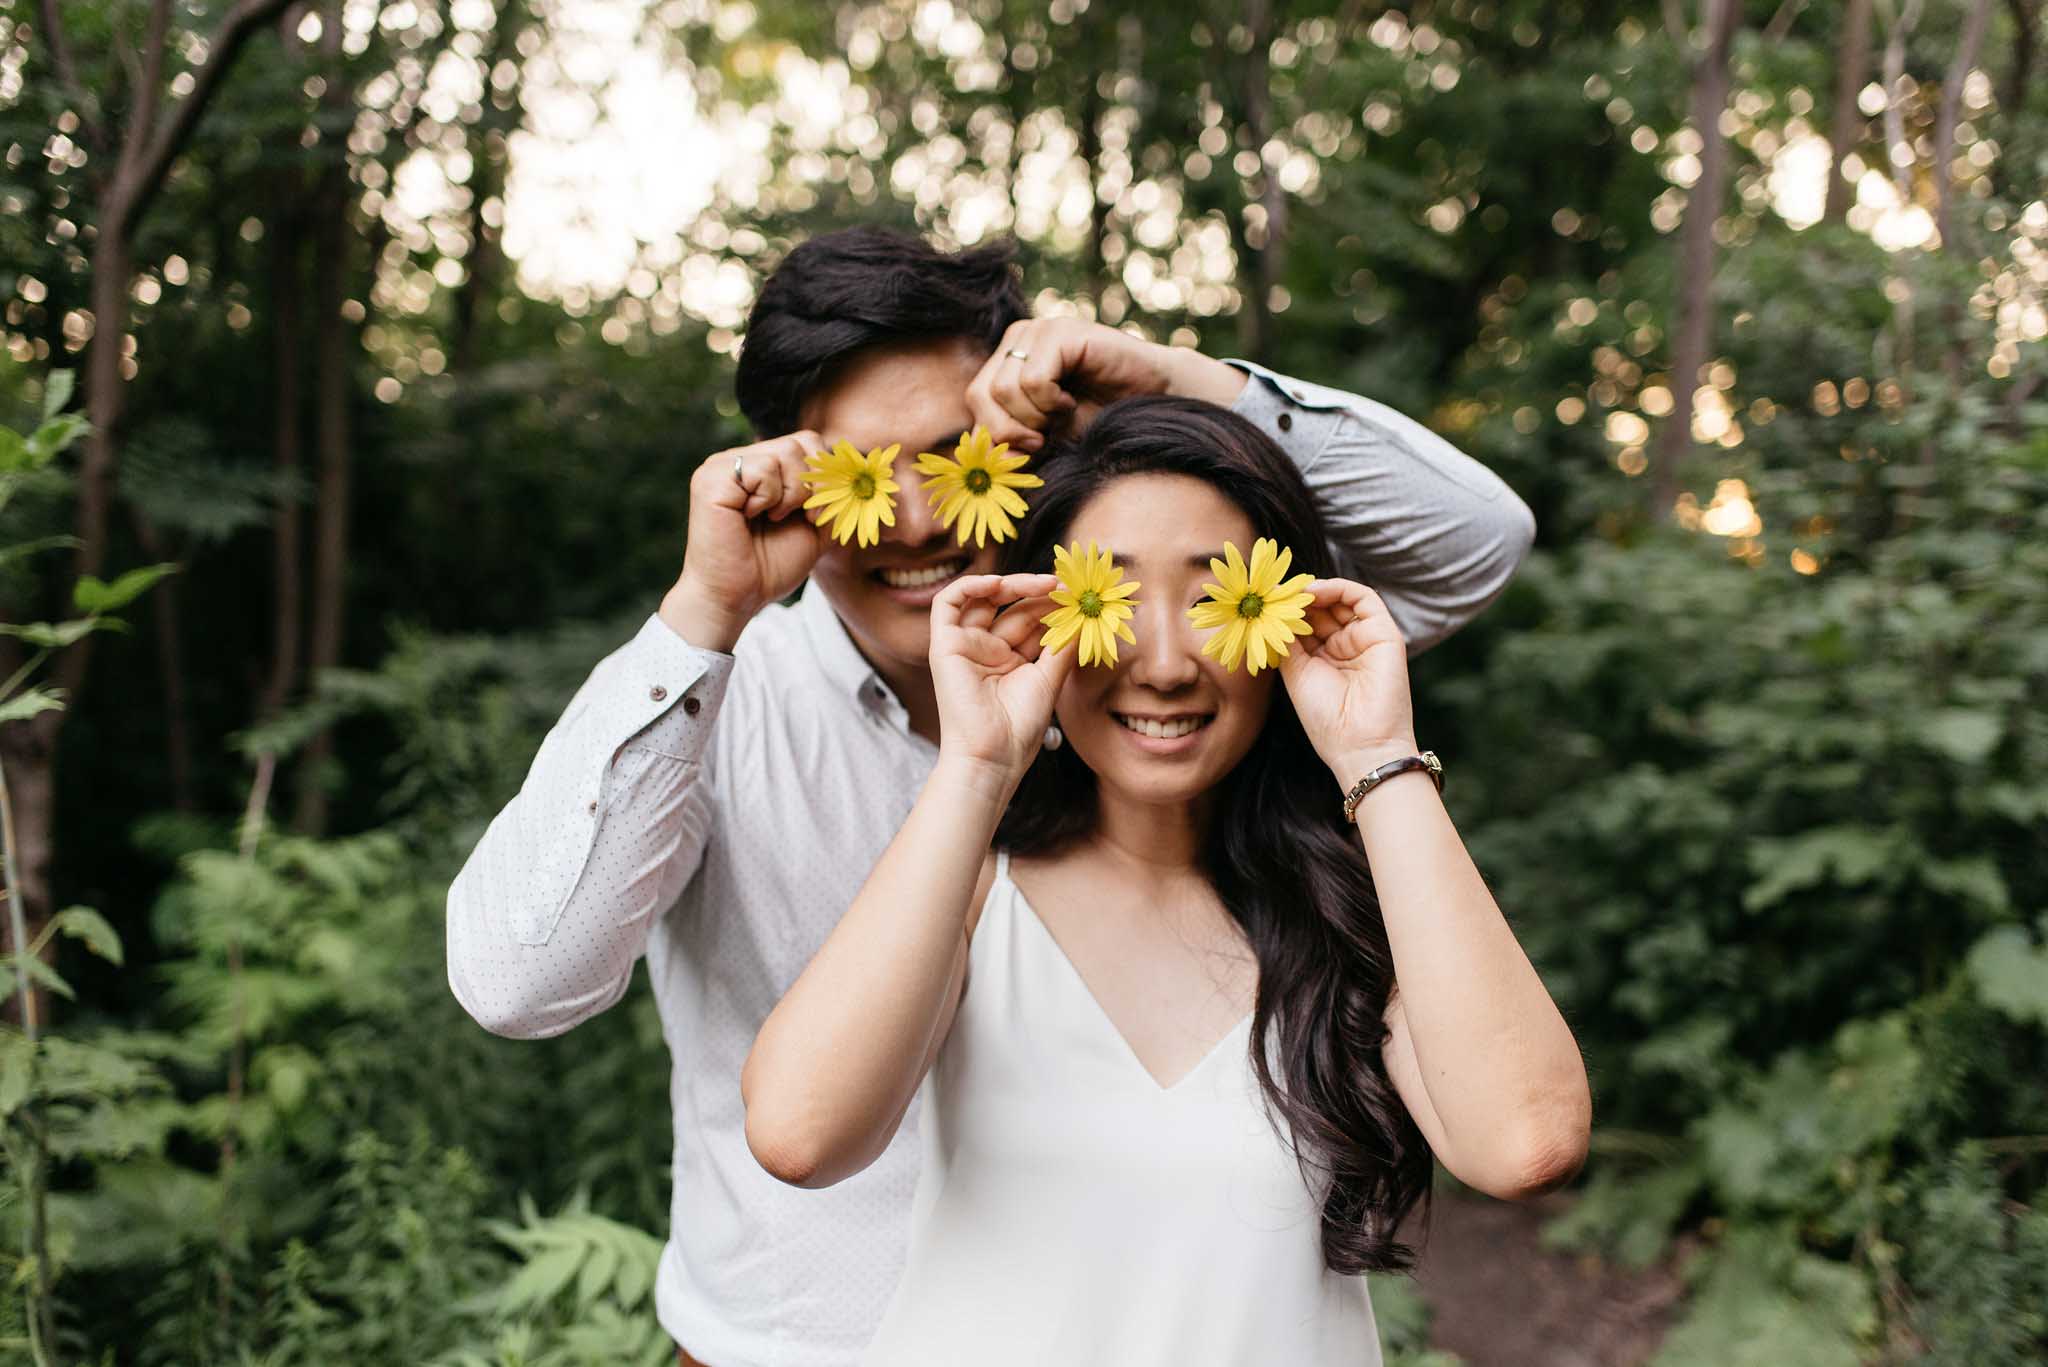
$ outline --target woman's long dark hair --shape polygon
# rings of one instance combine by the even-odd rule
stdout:
[[[1353,827],[1343,821],[1337,787],[1310,743],[1283,688],[1276,683],[1268,721],[1247,755],[1217,789],[1203,871],[1249,940],[1259,968],[1249,1055],[1268,1105],[1284,1120],[1311,1189],[1325,1182],[1321,1239],[1325,1264],[1339,1273],[1406,1269],[1414,1256],[1395,1236],[1397,1226],[1429,1191],[1432,1153],[1394,1089],[1383,1063],[1384,1013],[1395,985],[1391,953],[1369,870]],[[1078,441],[1048,455],[1036,468],[1046,481],[1002,559],[1005,573],[1044,569],[1083,505],[1112,481],[1138,473],[1188,476],[1212,485],[1246,513],[1257,532],[1294,549],[1296,570],[1331,573],[1326,527],[1293,460],[1251,423],[1211,403],[1167,397],[1139,397],[1106,406]],[[997,845],[1021,854],[1051,853],[1091,833],[1097,820],[1095,776],[1070,748],[1042,751],[1023,779],[998,829]],[[1268,1035],[1277,1043],[1277,1073],[1268,1056]]]

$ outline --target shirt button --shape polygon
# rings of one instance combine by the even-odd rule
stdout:
[[[1284,431],[1291,430],[1292,424],[1292,418],[1290,414],[1283,413],[1278,416],[1277,421],[1279,428]]]
[[[587,805],[587,812],[591,814],[595,814],[598,807],[597,801],[591,800]]]
[[[700,711],[701,703],[698,698],[692,696],[685,698],[682,705],[686,714],[694,716]]]
[[[660,685],[655,685],[650,690],[649,695],[651,700],[658,702],[665,700],[668,694],[666,688]]]

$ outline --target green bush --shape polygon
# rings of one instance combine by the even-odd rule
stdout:
[[[2037,1362],[2047,1350],[2039,1287],[2042,1178],[2048,1165],[2048,778],[2048,437],[2016,442],[1962,416],[1921,440],[1871,422],[1854,438],[1888,446],[1829,497],[1835,534],[1807,538],[1819,572],[1802,575],[1777,555],[1751,565],[1710,536],[1669,531],[1537,556],[1512,593],[1483,668],[1435,693],[1475,775],[1458,810],[1479,858],[1586,1048],[1596,1093],[1595,1156],[1584,1197],[1552,1236],[1647,1263],[1682,1226],[1714,1235],[1694,1270],[1693,1302],[1659,1363]]]

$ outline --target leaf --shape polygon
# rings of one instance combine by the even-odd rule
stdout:
[[[0,634],[15,636],[32,645],[54,649],[66,647],[103,626],[117,625],[98,618],[83,618],[57,623],[39,622],[23,624],[0,624]]]
[[[307,1051],[293,1047],[286,1047],[269,1052],[263,1063],[266,1089],[281,1111],[295,1111],[303,1101],[318,1070],[318,1063]]]
[[[0,956],[0,964],[11,977],[18,971],[24,971],[31,980],[66,998],[75,1000],[75,992],[68,983],[55,969],[33,954],[24,956],[12,954]]]
[[[90,574],[80,576],[73,589],[73,603],[78,610],[89,615],[107,614],[122,608],[146,591],[167,575],[181,568],[173,563],[160,563],[128,570],[109,584]]]
[[[73,906],[60,911],[51,919],[50,926],[53,931],[82,941],[90,952],[117,965],[123,963],[123,947],[119,936],[110,923],[96,910],[83,906]]]
[[[28,1097],[36,1047],[19,1031],[10,1029],[0,1036],[0,1117],[11,1115]]]
[[[31,466],[42,466],[67,449],[91,430],[91,426],[84,416],[76,413],[65,413],[48,419],[29,436],[25,449]]]
[[[0,703],[0,723],[25,720],[48,710],[59,709],[64,706],[62,689],[29,688]]]
[[[2022,927],[2008,925],[1996,928],[1979,939],[1966,958],[1965,971],[1985,1004],[2017,1021],[2035,1023],[2048,1028],[2048,947],[2037,945]]]
[[[2003,914],[2010,906],[2008,888],[1995,859],[1988,855],[1976,855],[1964,858],[1926,861],[1920,868],[1920,878],[1930,889],[1991,912]]]
[[[550,1249],[531,1260],[500,1292],[498,1303],[502,1312],[514,1313],[546,1304],[564,1288],[576,1274],[584,1256],[584,1248],[574,1245]]]
[[[46,550],[75,547],[79,542],[76,537],[67,534],[42,537],[0,548],[0,567]]]
[[[43,416],[46,420],[57,416],[68,404],[74,392],[76,377],[75,372],[68,370],[55,370],[46,378],[43,400]]]
[[[1760,879],[1746,891],[1742,904],[1750,911],[1762,910],[1781,901],[1791,892],[1810,887],[1830,878],[1839,886],[1855,886],[1872,880],[1889,862],[1896,844],[1884,834],[1859,826],[1838,825],[1816,829],[1788,839],[1759,838],[1751,842],[1749,863]]]
[[[578,1280],[576,1297],[579,1308],[586,1308],[609,1288],[621,1261],[621,1252],[617,1244],[609,1242],[598,1242],[593,1246],[590,1256],[584,1261]]]
[[[1997,714],[1976,710],[1949,708],[1934,712],[1922,725],[1920,738],[1938,752],[1960,763],[1972,764],[1984,762],[1995,748],[2004,730]]]

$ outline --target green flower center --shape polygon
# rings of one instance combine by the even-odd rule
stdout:
[[[1257,593],[1246,593],[1240,600],[1237,607],[1237,612],[1240,617],[1248,619],[1257,619],[1261,614],[1264,607],[1263,599]]]
[[[992,486],[992,477],[986,469],[975,468],[965,472],[964,481],[966,489],[971,493],[977,495],[986,494]]]
[[[876,481],[873,475],[865,471],[856,475],[851,482],[851,493],[857,500],[870,500],[876,493]]]
[[[1076,605],[1082,614],[1091,618],[1099,617],[1104,605],[1100,594],[1093,589],[1082,591]]]

